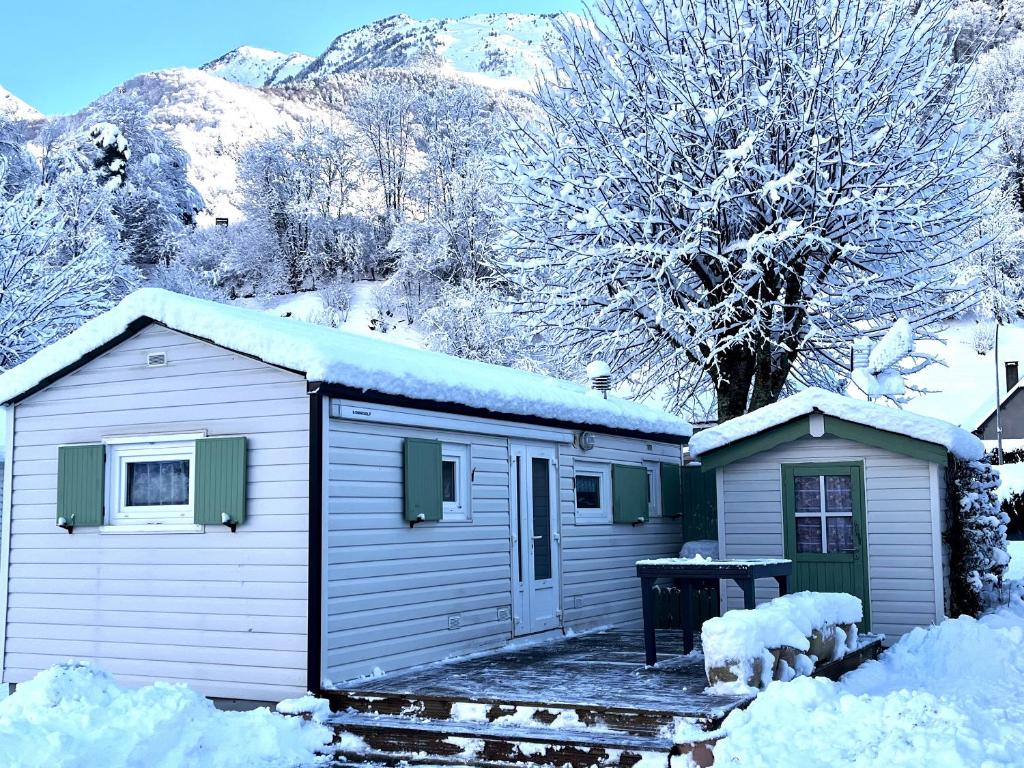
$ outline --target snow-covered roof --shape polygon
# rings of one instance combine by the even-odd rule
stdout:
[[[975,435],[946,421],[871,402],[858,400],[817,388],[808,388],[794,395],[695,434],[689,442],[691,455],[699,456],[812,413],[819,413],[862,425],[942,446],[953,455],[966,460],[979,459],[984,453],[984,445]]]
[[[40,386],[147,319],[278,366],[304,374],[307,379],[390,395],[485,410],[497,414],[551,420],[568,424],[682,438],[691,435],[691,425],[677,416],[614,396],[607,399],[583,385],[508,368],[411,348],[236,306],[189,297],[152,287],[133,292],[112,310],[84,324],[81,328],[0,376],[0,402],[9,402]]]

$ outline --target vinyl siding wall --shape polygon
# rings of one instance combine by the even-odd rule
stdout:
[[[721,536],[727,558],[774,557],[784,555],[781,465],[789,463],[863,461],[865,468],[865,490],[872,631],[884,633],[892,640],[916,626],[933,624],[936,619],[933,536],[934,524],[931,502],[930,463],[843,439],[804,437],[719,469],[720,511],[725,526]],[[759,580],[756,593],[759,602],[778,595],[772,580]],[[727,608],[742,608],[742,594],[730,581],[726,594]]]
[[[272,700],[305,692],[308,517],[308,398],[302,378],[154,324],[15,407],[9,591],[3,681],[16,683],[70,657],[92,659],[126,683],[145,683],[157,679],[184,681],[208,696]],[[245,435],[248,439],[248,520],[234,535],[224,526],[208,526],[203,533],[106,534],[94,528],[77,528],[71,536],[55,525],[57,445],[99,441],[109,436],[190,432],[206,429],[209,435]],[[165,350],[169,363],[166,367],[146,368],[145,353]]]
[[[639,527],[601,525],[576,528],[572,473],[571,433],[519,424],[395,408],[391,417],[380,415],[385,409],[369,405],[378,418],[403,424],[332,417],[327,428],[325,630],[323,675],[325,687],[336,687],[349,680],[381,672],[391,673],[452,657],[500,647],[513,638],[513,621],[498,614],[512,609],[512,573],[509,441],[523,439],[559,447],[564,626],[581,629],[618,622],[637,624],[640,618],[639,586],[632,566],[636,559],[679,551],[678,519]],[[420,437],[469,446],[471,473],[471,522],[424,523],[411,528],[402,516],[402,444],[405,437]],[[642,441],[597,436],[598,445],[586,459],[638,463],[649,455],[679,462],[680,447],[654,444],[650,452]],[[334,400],[331,408],[337,416],[342,405],[353,407],[359,404]],[[451,616],[458,616],[459,628],[449,627]]]
[[[578,630],[613,624],[622,627],[642,627],[641,598],[635,563],[639,559],[678,556],[682,545],[682,522],[680,518],[655,517],[643,525],[576,525],[575,518],[574,466],[577,459],[591,463],[636,464],[642,462],[681,463],[681,448],[677,445],[650,443],[633,439],[596,435],[596,448],[584,453],[570,445],[560,446],[560,480],[563,546],[563,606],[566,626]]]

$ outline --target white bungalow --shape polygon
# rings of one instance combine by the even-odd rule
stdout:
[[[504,645],[513,638],[610,624],[637,625],[641,601],[633,564],[640,558],[677,554],[681,543],[680,463],[689,425],[673,416],[554,379],[421,351],[244,309],[147,288],[0,378],[0,399],[7,407],[7,443],[0,554],[0,653],[3,682],[16,684],[69,657],[94,660],[127,683],[182,680],[206,695],[233,699],[273,700]]]

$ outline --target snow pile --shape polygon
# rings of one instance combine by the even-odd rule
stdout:
[[[751,683],[769,684],[776,670],[776,658],[771,651],[785,648],[794,649],[802,655],[827,652],[830,659],[801,658],[795,654],[787,663],[788,668],[782,676],[786,680],[797,674],[809,673],[815,662],[840,658],[856,647],[857,637],[856,628],[848,634],[841,626],[854,625],[864,617],[861,602],[857,597],[842,593],[801,592],[777,598],[752,610],[733,610],[705,622],[701,631],[701,641],[708,677],[716,691],[748,692]],[[722,681],[723,676],[714,670],[728,669],[735,682]],[[823,652],[813,646],[826,636],[830,639]]]
[[[984,455],[984,446],[978,438],[969,432],[945,421],[874,403],[859,400],[812,387],[779,401],[695,434],[689,443],[691,455],[696,457],[812,413],[819,413],[942,446],[957,457],[967,460],[976,460]]]
[[[308,381],[322,381],[392,395],[479,408],[496,413],[682,437],[691,434],[690,425],[673,415],[614,397],[605,398],[582,385],[512,369],[399,346],[382,341],[235,306],[221,304],[148,287],[132,293],[114,309],[86,323],[76,331],[0,377],[0,402],[7,402],[126,331],[133,322],[146,318],[275,365],[305,374]]]
[[[1023,764],[1020,748],[1024,738],[1024,606],[1016,604],[979,620],[963,617],[926,629],[917,628],[906,635],[876,662],[869,662],[836,683],[820,678],[801,678],[785,684],[771,683],[748,708],[730,713],[720,731],[726,737],[714,746],[716,764],[750,768],[809,765],[880,766],[891,768],[934,766],[972,768]]]
[[[121,689],[108,674],[90,665],[68,664],[45,670],[0,703],[0,765],[22,768],[52,768],[56,766],[102,766],[106,768],[280,768],[316,765],[319,751],[331,744],[332,731],[324,726],[303,719],[277,715],[264,708],[248,712],[221,712],[208,700],[180,684],[159,683],[134,690]]]

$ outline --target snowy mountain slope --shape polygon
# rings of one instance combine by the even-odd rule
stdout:
[[[393,16],[348,32],[335,39],[328,49],[296,76],[297,80],[316,80],[330,75],[366,69],[428,67],[461,74],[492,87],[529,89],[536,73],[550,66],[544,44],[555,35],[555,24],[561,18],[579,21],[578,17],[558,14],[539,15],[494,13],[474,15],[459,19],[436,19],[418,20],[405,15]]]
[[[42,119],[44,115],[24,101],[14,95],[0,85],[0,116],[11,120],[20,121],[30,121]]]
[[[259,90],[234,83],[200,70],[181,68],[141,75],[126,82],[121,88],[137,96],[148,105],[154,123],[176,137],[191,158],[190,179],[206,200],[208,216],[226,216],[233,219],[239,216],[235,198],[237,186],[236,166],[239,153],[246,144],[272,134],[282,128],[296,128],[301,121],[338,121],[337,114],[326,108],[321,109],[307,101],[290,100],[267,90]]]
[[[299,53],[285,53],[249,46],[241,46],[202,66],[202,70],[237,84],[258,88],[278,84],[296,75],[314,61],[314,57]]]

